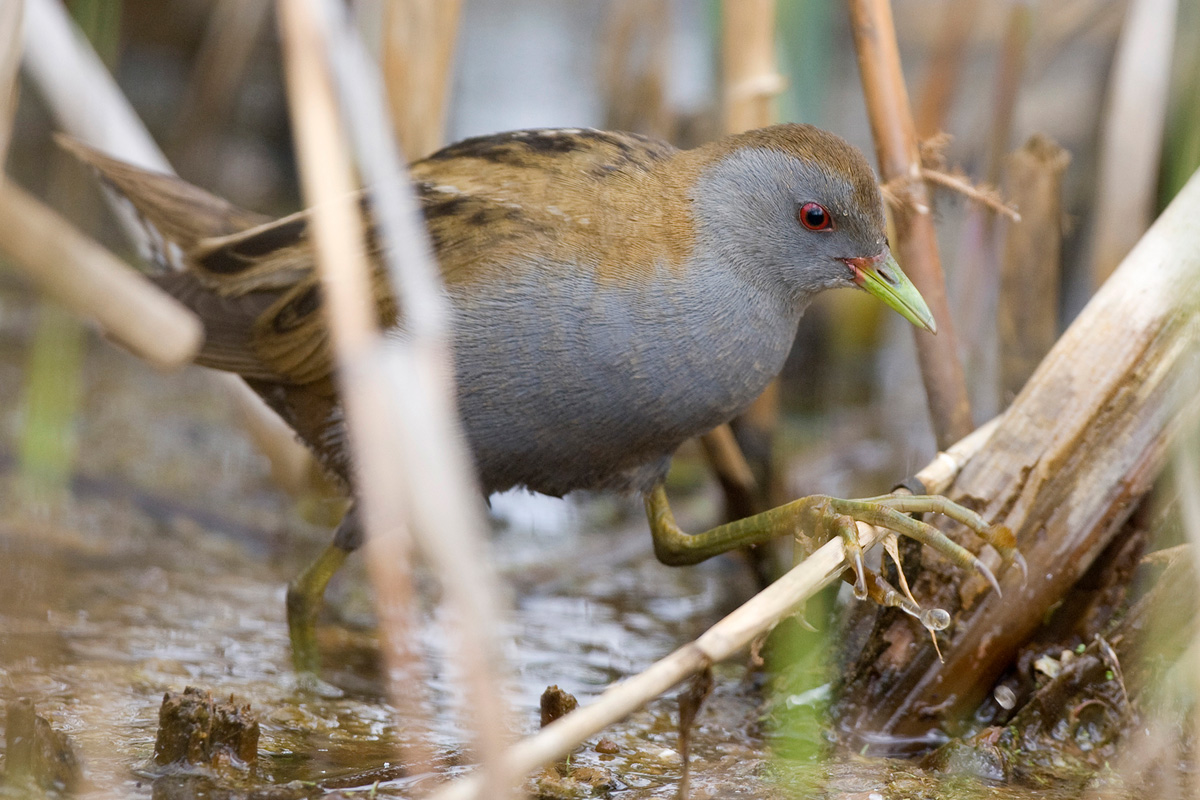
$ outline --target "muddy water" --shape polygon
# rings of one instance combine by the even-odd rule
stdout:
[[[285,583],[323,546],[328,532],[310,503],[302,515],[295,502],[271,487],[265,465],[238,430],[230,404],[201,369],[161,376],[102,342],[91,342],[85,370],[75,478],[62,492],[33,493],[17,472],[14,455],[20,424],[21,349],[8,330],[0,366],[1,433],[0,520],[0,699],[30,697],[55,727],[69,734],[83,762],[89,792],[146,798],[152,795],[151,758],[161,695],[193,685],[252,704],[262,725],[258,778],[267,783],[314,782],[313,793],[335,786],[408,796],[437,776],[402,776],[391,766],[409,727],[389,707],[378,680],[368,589],[357,559],[330,590],[332,612],[321,632],[328,677],[346,694],[326,699],[298,690],[290,673],[283,601]],[[503,500],[495,506],[510,522],[500,522],[490,556],[507,580],[511,612],[505,638],[513,671],[507,688],[519,734],[536,729],[538,696],[553,683],[588,703],[613,681],[639,671],[707,628],[749,591],[746,572],[733,561],[672,570],[653,562],[647,533],[635,510],[610,502],[550,506],[532,517]],[[768,797],[774,794],[757,726],[758,697],[737,665],[718,670],[716,691],[700,720],[693,751],[694,797]],[[680,769],[674,725],[676,704],[667,697],[602,735],[618,747],[615,756],[595,752],[596,736],[571,761],[604,769],[616,798],[673,796]],[[442,634],[446,622],[433,602],[423,611],[423,640],[430,654],[432,737],[446,774],[464,770],[466,731]]]

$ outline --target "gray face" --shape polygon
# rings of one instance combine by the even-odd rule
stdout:
[[[706,170],[698,181],[693,196],[699,246],[710,248],[717,261],[758,284],[780,286],[802,305],[820,290],[853,286],[852,273],[842,259],[877,256],[886,246],[882,201],[866,160],[856,165],[857,183],[846,170],[831,169],[784,153],[763,148],[749,147],[736,150]],[[828,212],[831,224],[825,230],[811,230],[800,221],[807,203],[816,203]]]

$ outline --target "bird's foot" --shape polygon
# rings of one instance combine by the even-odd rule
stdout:
[[[796,529],[797,554],[810,552],[815,546],[836,536],[842,540],[848,562],[854,574],[853,588],[857,598],[871,600],[885,607],[895,607],[917,619],[931,634],[948,626],[951,616],[939,608],[925,609],[912,597],[898,552],[898,536],[906,536],[927,545],[960,567],[978,571],[1000,595],[1001,590],[994,573],[978,557],[927,523],[908,516],[913,513],[938,513],[961,523],[998,551],[1005,565],[1015,564],[1025,577],[1027,568],[1010,529],[1001,525],[990,525],[978,514],[942,496],[927,495],[892,494],[860,500],[848,500],[819,495],[795,501],[799,524]],[[899,589],[865,566],[858,528],[859,521],[884,529],[883,547],[896,566]]]

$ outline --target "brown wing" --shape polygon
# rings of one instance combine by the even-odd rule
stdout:
[[[577,264],[600,271],[651,268],[664,260],[678,262],[680,253],[669,252],[675,220],[664,213],[655,190],[629,192],[629,183],[649,180],[655,166],[678,152],[667,144],[632,134],[570,129],[520,131],[465,140],[410,166],[415,186],[443,275],[448,284],[468,282],[522,263]],[[262,381],[303,385],[329,378],[334,367],[305,211],[269,223],[175,177],[141,170],[69,140],[63,145],[99,171],[104,179],[130,201],[150,224],[183,252],[184,272],[156,276],[155,281],[196,311],[206,323],[207,342],[196,362]],[[368,246],[376,264],[372,283],[381,326],[396,324],[396,306],[379,262],[374,228],[368,229]],[[625,203],[606,203],[607,193],[622,193]],[[642,199],[642,205],[629,203],[630,196]]]

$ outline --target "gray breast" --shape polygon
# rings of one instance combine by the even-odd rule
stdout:
[[[521,486],[556,496],[577,489],[646,489],[663,476],[671,453],[685,440],[706,431],[746,408],[781,368],[802,310],[715,269],[680,277],[665,272],[637,286],[602,285],[595,277],[555,265],[529,270],[506,281],[449,288],[455,309],[455,357],[460,411],[485,492]]]

